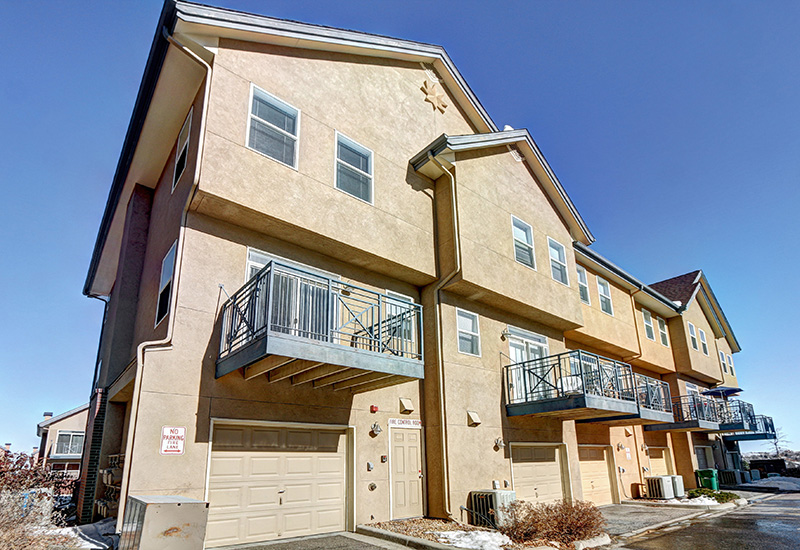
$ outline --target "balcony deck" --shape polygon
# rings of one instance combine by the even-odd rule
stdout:
[[[719,430],[720,411],[716,399],[699,395],[689,395],[674,398],[673,407],[674,421],[666,424],[654,424],[645,426],[645,431],[697,431],[706,432]]]
[[[229,299],[223,307],[220,350],[216,366],[217,378],[242,368],[246,380],[265,374],[271,383],[290,378],[293,384],[312,383],[315,388],[327,387],[358,392],[423,378],[422,329],[422,306],[273,261],[266,266]]]
[[[555,416],[586,422],[622,423],[627,424],[672,421],[668,384],[642,375],[634,375],[629,365],[580,350],[568,352],[506,366],[506,411],[508,416],[532,415]]]
[[[732,433],[728,433],[722,434],[724,441],[744,441],[765,440],[776,439],[776,434],[773,420],[770,416],[756,415],[754,422],[749,431],[736,431]]]
[[[718,400],[720,411],[720,432],[749,432],[755,427],[756,421],[753,405],[749,403],[739,400],[734,400],[724,401]]]

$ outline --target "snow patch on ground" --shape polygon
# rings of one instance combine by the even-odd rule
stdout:
[[[446,531],[434,533],[441,543],[449,544],[459,548],[463,548],[475,550],[502,550],[502,546],[512,544],[512,541],[505,535],[499,532],[493,531]]]
[[[707,496],[703,495],[697,498],[687,499],[689,498],[681,499],[672,499],[662,500],[656,501],[660,504],[675,505],[715,505],[720,504],[716,500]]]
[[[745,485],[751,485],[763,487],[770,487],[782,490],[788,490],[795,491],[800,490],[800,478],[784,477],[781,476],[777,477],[773,477],[761,479]]]

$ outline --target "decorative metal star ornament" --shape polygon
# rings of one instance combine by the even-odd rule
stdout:
[[[444,98],[445,98],[443,91],[441,91],[436,83],[431,83],[427,78],[420,89],[425,93],[425,101],[431,103],[434,109],[438,109],[443,114],[448,105]]]

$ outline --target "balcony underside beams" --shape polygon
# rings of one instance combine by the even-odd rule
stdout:
[[[664,423],[674,423],[674,417],[672,413],[641,408],[638,413],[630,415],[614,416],[601,417],[589,419],[583,419],[576,421],[579,423],[600,423],[610,425],[620,425],[624,426],[633,425],[644,425]]]
[[[661,424],[654,424],[646,425],[644,429],[647,431],[689,431],[708,432],[719,431],[719,423],[702,420],[690,420],[688,421],[667,423]]]
[[[762,433],[752,432],[750,433],[743,433],[729,434],[723,435],[723,439],[727,441],[744,441],[767,440],[772,440],[776,439],[776,435],[773,433]]]
[[[626,401],[588,394],[579,395],[560,398],[532,401],[516,404],[510,404],[506,406],[508,416],[530,415],[531,414],[557,416],[567,419],[577,419],[594,418],[624,415],[630,416],[638,412],[637,402]]]
[[[719,432],[746,432],[751,431],[754,427],[750,423],[743,421],[738,421],[740,422],[721,423],[719,427]]]

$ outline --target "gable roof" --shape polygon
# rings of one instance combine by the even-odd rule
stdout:
[[[432,66],[467,117],[479,132],[494,132],[498,129],[443,47],[435,45],[355,31],[297,22],[177,0],[165,0],[152,44],[99,229],[83,290],[85,295],[105,295],[109,293],[114,280],[125,215],[124,201],[134,184],[143,183],[136,167],[148,162],[148,142],[178,131],[183,119],[169,121],[156,130],[146,124],[152,118],[164,117],[164,113],[149,116],[153,106],[165,101],[176,101],[175,84],[161,86],[167,92],[157,92],[163,73],[170,71],[170,45],[164,34],[179,34],[213,40],[221,37],[305,49],[354,53],[358,55],[418,62]],[[213,55],[214,47],[200,53],[206,57]]]
[[[683,306],[689,303],[693,298],[699,286],[701,271],[697,270],[692,272],[681,275],[652,284],[650,286],[679,305]]]
[[[513,129],[486,133],[452,136],[443,134],[413,157],[410,163],[415,170],[435,179],[442,170],[435,163],[431,162],[429,154],[441,161],[444,166],[452,165],[453,153],[494,147],[515,145],[539,179],[551,199],[571,230],[574,240],[588,245],[595,241],[594,237],[567,193],[541,152],[527,129]]]
[[[42,433],[53,424],[60,421],[80,413],[88,409],[89,407],[89,403],[87,403],[68,411],[52,417],[37,424],[37,436],[41,437]]]

